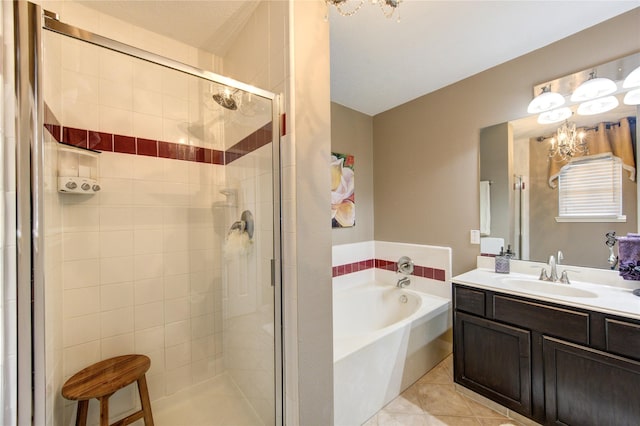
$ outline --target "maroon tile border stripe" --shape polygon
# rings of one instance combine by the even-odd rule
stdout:
[[[47,121],[52,124],[44,124],[45,128],[58,142],[82,148],[94,150],[173,159],[211,164],[226,165],[256,150],[272,141],[272,123],[268,123],[233,146],[226,151],[162,141],[108,133],[76,128],[60,126],[54,116],[50,114]]]
[[[345,264],[332,267],[332,277],[341,276],[347,274],[373,268],[395,271],[396,263],[398,262],[379,259],[369,259],[361,261]],[[432,279],[440,281],[445,281],[445,271],[441,269],[415,265],[413,274],[412,275],[420,277]]]

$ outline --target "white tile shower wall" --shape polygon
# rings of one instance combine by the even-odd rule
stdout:
[[[66,304],[79,295],[71,291],[82,289],[100,298],[100,311],[65,318],[65,378],[83,364],[124,351],[142,351],[152,357],[149,381],[152,397],[177,390],[221,368],[222,326],[220,320],[213,323],[213,338],[208,337],[211,316],[221,318],[220,269],[198,269],[203,263],[188,260],[219,258],[219,246],[212,243],[214,237],[224,235],[226,229],[209,228],[210,207],[218,198],[219,187],[206,188],[205,182],[223,182],[223,167],[190,165],[187,181],[173,180],[171,185],[158,176],[160,170],[126,155],[106,153],[101,156],[101,180],[104,190],[92,199],[65,204],[65,216],[73,231],[64,239],[67,254],[63,264]],[[203,90],[200,86],[190,85],[186,100],[175,88],[181,84],[141,64],[133,64],[109,54],[97,54],[81,43],[65,43],[62,56],[69,62],[51,75],[61,88],[57,93],[54,89],[47,100],[64,125],[175,142],[183,142],[186,131],[178,125],[184,122],[185,113],[208,126],[218,118],[212,114],[194,107]],[[216,71],[221,62],[218,58],[102,15],[73,2],[46,2],[45,7],[60,12],[63,21],[187,63]],[[280,58],[276,71],[285,72],[286,42],[270,40],[270,55]],[[202,138],[188,132],[188,143],[217,148],[223,131],[215,128],[203,145]],[[264,222],[256,232],[262,251],[268,246],[265,234],[271,235],[271,221],[262,213]],[[190,330],[193,339],[189,348],[180,342],[170,349],[167,342],[168,335],[183,336]],[[269,84],[276,92],[284,90],[285,76],[271,70]],[[121,286],[128,295],[116,307],[109,286]],[[284,10],[274,28],[282,31],[267,31],[286,38],[286,14]],[[287,9],[287,2],[263,2],[259,7],[267,7],[274,19],[273,8]],[[264,282],[258,298],[266,301],[272,289]],[[266,177],[257,179],[257,192],[264,195]],[[269,264],[260,256],[255,268],[263,272]],[[185,299],[189,299],[190,318],[184,319]],[[266,202],[257,201],[255,211],[266,210]],[[186,276],[189,280],[189,291],[178,285]],[[189,249],[185,250],[183,235],[189,234]],[[131,398],[123,397],[120,406],[131,405]],[[73,418],[72,405],[68,405],[66,419]],[[71,81],[82,82],[82,88],[68,86]],[[259,411],[272,411],[272,402],[268,408],[263,404]],[[83,250],[74,249],[73,241],[83,246]],[[78,272],[87,273],[86,279],[78,279]],[[178,169],[172,166],[167,169],[172,173],[180,173]],[[192,363],[183,365],[189,352]],[[164,306],[161,317],[157,312],[157,306]],[[149,175],[141,176],[140,169],[148,170]],[[214,208],[213,215],[217,218],[221,213]],[[212,281],[215,295],[209,294]],[[153,159],[154,165],[165,160]],[[169,371],[165,365],[177,367]],[[260,67],[269,67],[272,60]],[[163,205],[169,198],[172,205]]]
[[[73,418],[75,404],[61,400],[60,391],[63,380],[90,363],[115,355],[135,352],[147,354],[153,361],[148,376],[151,398],[156,399],[219,373],[222,367],[220,265],[214,262],[221,250],[215,243],[212,203],[220,197],[217,182],[224,182],[223,166],[104,152],[100,157],[101,194],[91,197],[57,194],[63,205],[63,250],[53,251],[60,254],[64,285],[61,320],[57,322],[63,330],[47,336],[60,336],[64,356],[50,359],[61,364],[48,370],[60,375],[48,385],[58,407],[66,403],[65,422]],[[184,143],[185,132],[176,131],[188,116],[189,100],[199,100],[199,85],[128,58],[100,51],[74,40],[55,35],[46,37],[48,51],[57,52],[48,58],[47,103],[64,125]],[[112,401],[114,416],[133,408],[137,399],[128,393]],[[75,58],[59,68],[54,66],[58,58]],[[133,104],[133,89],[139,101]]]
[[[54,89],[48,89],[47,103],[64,126],[211,148],[223,149],[221,121],[222,109],[214,108],[212,99],[205,108],[202,101],[209,89],[209,83],[166,68],[60,35],[45,32],[45,51],[55,44],[58,57],[45,63],[49,80]],[[60,11],[64,21],[149,51],[195,66],[203,66],[207,69],[220,62],[211,55],[194,48],[132,26],[114,18],[99,14],[73,2],[45,2]],[[96,20],[101,23],[96,29],[87,24]],[[52,62],[61,67],[50,67]],[[133,34],[145,34],[134,38]]]
[[[273,177],[271,169],[272,145],[266,145],[226,166],[227,185],[238,191],[237,207],[226,209],[225,233],[232,223],[240,219],[241,212],[247,210],[252,213],[254,220],[254,234],[248,255],[228,254],[225,258],[223,277],[224,316],[223,325],[225,331],[223,346],[225,369],[230,374],[266,424],[274,424],[273,409],[274,351],[274,292],[271,283],[271,269],[270,262],[273,256]]]
[[[242,337],[225,344],[225,362],[231,359],[237,362],[230,366],[234,379],[250,401],[265,424],[281,423],[274,418],[273,383],[273,358],[264,354],[273,354],[273,288],[270,284],[270,261],[273,250],[273,211],[271,144],[235,161],[226,167],[230,183],[235,179],[239,184],[239,213],[246,208],[254,208],[256,234],[254,240],[256,274],[258,281],[256,311],[250,315],[252,321],[229,321],[228,325]],[[224,58],[224,74],[234,78],[277,93],[284,93],[288,74],[288,1],[259,2],[254,12]],[[287,284],[285,298],[289,297],[289,289],[295,288],[295,274],[289,273],[295,266],[295,228],[290,226],[295,220],[295,213],[287,214],[294,204],[286,185],[295,182],[285,178],[282,197],[284,209],[290,209],[283,213],[284,238],[283,242],[284,280]],[[292,353],[288,355],[285,376],[295,379],[296,363]],[[226,128],[224,135],[231,144],[241,134]],[[286,385],[288,399],[297,394],[297,388]],[[282,139],[283,156],[293,148]],[[292,341],[297,339],[295,329],[286,329],[294,331],[286,335]],[[287,315],[287,322],[293,326],[295,319]],[[234,354],[245,354],[240,357],[228,357],[227,352]],[[255,200],[255,206],[245,203],[250,199]],[[283,167],[291,165],[283,158]],[[284,103],[289,99],[286,93]],[[291,305],[286,299],[283,303]],[[297,405],[297,401],[289,407]]]
[[[151,159],[123,154],[106,152],[100,155],[100,176],[105,176],[102,193],[91,197],[62,194],[64,233],[63,290],[64,379],[92,362],[119,354],[136,352],[148,355],[153,363],[148,375],[152,401],[220,373],[222,352],[221,339],[222,323],[219,248],[216,238],[223,231],[214,227],[215,209],[211,208],[222,186],[215,184],[214,177],[225,177],[223,172],[215,170],[224,166],[157,158]],[[132,408],[136,398],[122,398],[120,407],[113,401],[114,413]],[[66,420],[73,419],[73,406],[69,405]]]
[[[63,207],[57,191],[57,142],[49,135],[45,135],[44,146],[44,167],[43,174],[45,182],[44,189],[44,261],[45,319],[45,369],[46,375],[45,379],[46,387],[45,399],[47,424],[58,424],[62,418],[63,412],[63,402],[59,396],[59,384],[62,380],[62,365],[63,361],[62,352],[62,321],[63,273],[62,269],[63,259]]]
[[[100,174],[103,193],[91,198],[62,195],[64,232],[61,238],[63,249],[52,252],[59,254],[64,287],[59,293],[62,320],[57,322],[64,331],[50,336],[59,339],[65,355],[49,361],[61,364],[48,367],[50,374],[60,375],[47,383],[52,395],[57,395],[55,404],[63,405],[59,390],[64,379],[86,365],[107,357],[134,351],[148,354],[152,359],[149,381],[152,400],[215,374],[221,365],[221,322],[215,327],[213,321],[221,316],[221,305],[213,295],[220,292],[220,271],[213,261],[219,249],[215,244],[210,207],[219,189],[212,183],[224,181],[224,173],[219,166],[106,153],[101,156]],[[71,39],[45,32],[45,99],[57,118],[66,126],[214,147],[221,138],[215,131],[207,141],[188,133],[181,125],[188,118],[210,123],[217,118],[211,111],[197,108],[203,92],[203,85],[144,62],[135,60]],[[192,65],[209,69],[220,62],[211,55],[102,15],[73,2],[46,2],[45,7],[60,13],[64,21]],[[136,400],[128,393],[112,401],[114,415],[130,409]],[[74,417],[73,404],[66,402],[65,423]],[[55,412],[53,423],[62,423]],[[195,324],[209,323],[208,328]]]

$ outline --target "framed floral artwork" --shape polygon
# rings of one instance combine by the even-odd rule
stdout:
[[[332,228],[343,228],[355,226],[355,208],[354,185],[354,156],[346,154],[332,153],[331,160],[331,199],[332,221]]]

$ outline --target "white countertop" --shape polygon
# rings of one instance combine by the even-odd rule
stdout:
[[[493,269],[485,268],[478,268],[452,278],[452,282],[478,288],[526,297],[533,299],[566,305],[631,318],[640,319],[640,297],[634,295],[632,289],[579,281],[572,279],[570,284],[540,282],[542,287],[549,286],[565,286],[570,287],[578,291],[582,290],[589,293],[589,297],[578,297],[560,294],[552,294],[542,289],[525,289],[517,284],[517,280],[536,281],[531,283],[535,288],[538,277],[533,275],[516,272],[505,274],[495,273]],[[640,289],[640,281],[636,287]]]

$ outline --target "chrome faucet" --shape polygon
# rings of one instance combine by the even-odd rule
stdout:
[[[410,284],[410,280],[409,277],[405,276],[398,280],[396,286],[399,288],[403,288],[409,285]]]
[[[397,263],[397,274],[403,274],[404,276],[398,279],[396,286],[399,288],[407,287],[410,283],[410,279],[408,276],[412,274],[414,270],[414,263],[411,258],[406,256],[402,256]]]
[[[558,256],[557,261],[553,255],[550,256],[548,264],[550,268],[548,275],[544,266],[541,271],[539,279],[543,281],[556,282],[566,284],[570,284],[570,283],[566,269],[562,272],[560,278],[558,278],[557,270],[557,266],[564,258],[562,251],[558,251]]]

